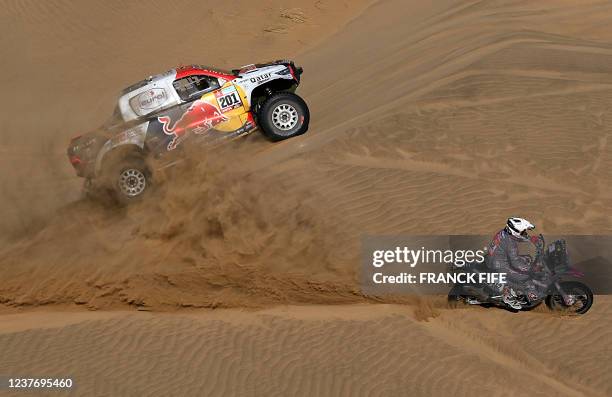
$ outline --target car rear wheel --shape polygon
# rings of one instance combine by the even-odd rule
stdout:
[[[152,186],[151,174],[144,159],[138,158],[127,158],[110,167],[105,174],[103,183],[107,190],[109,190],[115,200],[122,204],[130,203],[139,200],[146,195]]]
[[[147,182],[145,172],[141,169],[137,167],[129,167],[122,170],[119,176],[118,185],[120,193],[130,198],[140,196],[146,189]]]
[[[307,131],[309,123],[309,110],[307,105],[302,98],[295,94],[287,92],[280,92],[269,97],[262,105],[258,114],[258,123],[265,136],[274,141],[284,140],[304,133]]]

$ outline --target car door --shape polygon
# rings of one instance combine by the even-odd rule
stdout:
[[[212,105],[215,109],[214,111],[218,118],[219,122],[214,125],[210,133],[218,135],[230,135],[242,130],[247,120],[247,113],[244,94],[230,81],[227,81],[219,88],[204,94],[201,99],[202,102]]]
[[[174,81],[173,86],[182,101],[182,104],[157,117],[157,121],[160,125],[161,129],[167,138],[166,150],[173,150],[187,138],[201,138],[197,140],[213,141],[240,130],[245,122],[244,115],[246,111],[243,100],[235,87],[230,81],[221,86],[218,78],[206,75],[200,74],[181,78]]]

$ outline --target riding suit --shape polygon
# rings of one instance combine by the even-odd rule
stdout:
[[[506,273],[506,277],[507,285],[503,285],[502,288],[507,286],[516,291],[521,291],[531,299],[536,299],[538,294],[535,287],[531,281],[531,276],[529,273],[532,264],[529,256],[523,256],[519,254],[519,249],[518,244],[525,241],[511,235],[506,229],[503,229],[495,235],[488,248],[487,263],[488,268],[492,271],[500,273]]]

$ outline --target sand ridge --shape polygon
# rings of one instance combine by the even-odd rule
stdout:
[[[14,324],[22,324],[22,328],[0,326],[0,344],[7,346],[0,371],[27,371],[33,373],[71,374],[75,379],[78,395],[132,395],[136,394],[191,395],[407,395],[420,396],[445,395],[450,387],[457,396],[488,394],[501,396],[517,393],[570,396],[604,396],[610,393],[610,367],[606,362],[610,351],[588,342],[594,333],[610,336],[604,324],[609,316],[608,302],[580,320],[569,320],[535,312],[513,317],[502,311],[479,309],[453,310],[439,309],[433,317],[420,321],[410,306],[379,305],[319,306],[284,306],[261,311],[221,310],[174,314],[115,312],[112,316],[98,312],[82,314],[78,320],[55,320],[54,328],[24,327],[41,318],[39,313],[11,315]],[[20,357],[35,354],[39,357],[36,363],[23,363]],[[77,368],[65,356],[83,365]],[[42,348],[51,339],[54,346]],[[558,340],[568,340],[568,344],[558,345]],[[584,335],[585,326],[592,331]]]

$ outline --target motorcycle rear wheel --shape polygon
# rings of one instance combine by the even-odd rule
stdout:
[[[466,304],[465,299],[470,296],[464,294],[464,290],[462,286],[456,285],[449,291],[447,301],[448,299],[448,304],[450,308],[456,308],[462,306]]]

